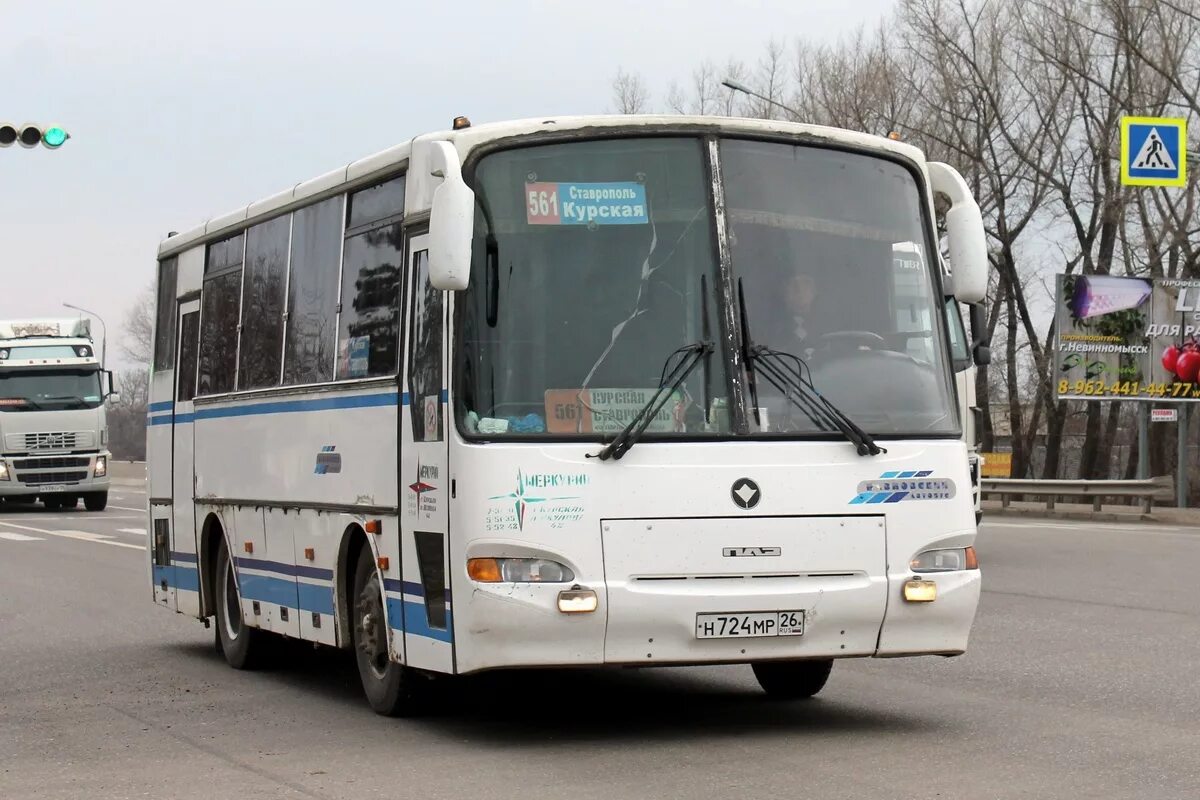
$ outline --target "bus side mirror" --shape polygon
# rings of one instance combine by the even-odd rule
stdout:
[[[945,216],[947,235],[949,246],[949,262],[954,279],[955,297],[963,303],[978,303],[986,296],[989,264],[981,211],[960,174],[946,163],[928,162],[927,167],[933,191],[947,196],[951,205]]]
[[[457,152],[449,142],[431,142],[431,173],[443,179],[433,195],[429,232],[429,276],[431,285],[436,289],[455,291],[466,289],[469,282],[475,199],[473,191],[463,181]]]

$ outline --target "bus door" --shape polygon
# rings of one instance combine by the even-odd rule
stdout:
[[[445,294],[429,284],[428,235],[423,231],[409,231],[407,254],[409,269],[404,301],[409,311],[402,384],[405,389],[401,406],[399,472],[403,626],[406,663],[411,666],[446,672],[454,671],[452,609],[449,580],[448,507],[451,487],[446,430],[446,355]]]
[[[193,398],[196,392],[200,306],[199,299],[179,303],[177,324],[178,346],[176,365],[175,405],[172,420],[172,512],[169,526],[155,521],[155,564],[164,563],[170,590],[174,595],[172,605],[181,613],[199,617],[200,606],[194,502],[194,418]],[[162,580],[156,575],[156,585],[161,586]]]

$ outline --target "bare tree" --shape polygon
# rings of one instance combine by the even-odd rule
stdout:
[[[148,366],[152,360],[153,346],[155,298],[155,287],[152,281],[134,299],[133,304],[125,315],[119,347],[124,356],[134,363]]]
[[[649,92],[640,76],[636,73],[627,72],[619,68],[612,84],[612,97],[616,113],[623,114],[636,114],[648,112]]]

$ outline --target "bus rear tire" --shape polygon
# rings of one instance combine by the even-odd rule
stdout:
[[[214,579],[216,615],[216,646],[229,665],[240,670],[257,668],[261,663],[266,644],[263,640],[263,632],[245,624],[242,612],[242,607],[232,563],[223,540],[218,546]]]
[[[810,698],[820,692],[828,680],[833,663],[832,659],[817,660],[761,662],[752,664],[753,673],[761,687],[769,697],[782,700],[790,700]]]
[[[352,638],[360,680],[369,704],[376,713],[385,716],[413,716],[425,711],[424,693],[421,684],[428,682],[411,669],[390,660],[383,590],[370,548],[365,545],[360,552],[356,567],[353,587],[352,624]]]
[[[107,504],[108,494],[107,490],[102,492],[90,492],[83,495],[84,503],[86,510],[93,512],[97,512],[104,511]]]

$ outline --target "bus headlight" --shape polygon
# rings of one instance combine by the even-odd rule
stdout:
[[[7,464],[4,460],[0,459],[0,481],[6,481],[10,480],[10,476],[9,471]]]
[[[106,456],[97,456],[94,471],[94,477],[102,477],[106,476],[107,468]]]
[[[975,570],[979,568],[976,554],[973,547],[930,550],[919,554],[910,561],[910,568],[915,572],[942,572],[966,570]]]
[[[571,569],[560,563],[548,559],[528,558],[472,558],[467,561],[468,576],[477,582],[494,583],[502,582],[543,583],[547,582],[554,583],[570,582],[576,579]]]

